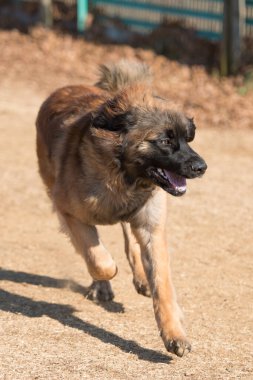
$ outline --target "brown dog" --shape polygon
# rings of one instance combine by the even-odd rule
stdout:
[[[201,157],[189,147],[188,143],[194,139],[195,127],[193,121],[182,114],[169,111],[166,101],[154,95],[151,88],[149,71],[145,64],[122,62],[117,65],[101,67],[101,78],[96,87],[72,86],[57,90],[43,104],[37,117],[37,149],[40,173],[64,229],[69,236],[75,248],[85,259],[89,272],[94,280],[90,293],[93,298],[108,300],[114,297],[109,282],[117,273],[117,267],[110,254],[102,244],[95,225],[122,223],[125,240],[126,253],[133,272],[133,282],[138,292],[148,296],[151,292],[158,327],[167,350],[181,357],[190,350],[181,322],[181,313],[176,298],[171,278],[165,233],[166,217],[166,191],[176,197],[186,192],[186,178],[198,177],[204,173],[207,166]]]

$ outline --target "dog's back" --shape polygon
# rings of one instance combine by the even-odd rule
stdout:
[[[36,121],[37,135],[37,151],[40,174],[49,191],[51,190],[55,180],[55,167],[59,151],[64,141],[65,136],[68,130],[77,126],[76,121],[91,110],[95,106],[97,106],[103,102],[105,97],[104,98],[103,92],[95,88],[90,88],[83,86],[69,86],[55,91],[42,105]]]
[[[78,119],[90,112],[95,110],[111,96],[120,90],[127,86],[141,82],[149,82],[151,77],[148,67],[144,64],[133,62],[129,65],[129,62],[121,60],[118,64],[100,67],[100,78],[95,87],[75,86],[69,86],[57,90],[42,104],[36,121],[37,135],[37,151],[40,174],[48,190],[49,194],[55,182],[57,161],[65,139],[65,137],[69,130],[76,129],[75,133],[78,134],[77,128],[81,125],[76,123]]]

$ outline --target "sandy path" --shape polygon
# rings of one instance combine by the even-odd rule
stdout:
[[[224,130],[220,133],[216,130],[199,131],[194,145],[207,160],[209,167],[207,174],[203,179],[190,182],[187,195],[181,199],[170,198],[168,234],[173,262],[173,273],[179,299],[185,313],[188,334],[193,344],[193,352],[183,359],[167,355],[157,332],[150,300],[136,294],[131,282],[131,274],[123,252],[123,241],[119,226],[101,228],[104,240],[119,265],[119,275],[112,281],[116,296],[114,302],[98,306],[84,298],[83,294],[90,280],[82,260],[73,250],[65,237],[58,232],[58,224],[43,190],[37,171],[34,143],[34,120],[43,96],[24,86],[0,88],[0,143],[1,203],[0,226],[1,230],[0,253],[1,258],[0,279],[0,318],[1,322],[0,361],[0,379],[12,380],[21,379],[181,379],[252,379],[252,293],[253,201],[252,197],[253,181],[252,167],[253,157],[253,132],[248,130],[231,132]]]

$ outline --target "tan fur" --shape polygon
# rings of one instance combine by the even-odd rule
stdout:
[[[117,115],[133,107],[145,110],[154,109],[161,109],[165,107],[162,101],[155,98],[149,85],[143,81],[143,71],[138,67],[139,76],[135,73],[129,84],[122,73],[120,89],[114,76],[112,86],[110,82],[110,73],[106,72],[107,78],[100,81],[100,87],[111,90],[114,94],[96,87],[88,88],[81,86],[66,87],[58,90],[47,99],[40,109],[37,120],[37,150],[40,173],[64,229],[69,236],[76,250],[84,257],[90,274],[96,280],[109,280],[117,274],[117,267],[110,254],[103,245],[95,225],[122,223],[126,245],[126,251],[133,273],[136,290],[146,295],[152,294],[155,315],[162,338],[167,349],[181,356],[190,349],[180,321],[180,310],[177,304],[170,273],[170,264],[165,235],[166,215],[166,193],[151,182],[143,179],[132,184],[126,184],[117,156],[122,142],[122,137],[120,133],[93,127],[93,122],[98,114],[102,112],[108,120]],[[150,128],[142,135],[137,128],[129,137],[126,158],[127,170],[131,171],[137,151],[147,150],[146,139],[155,139],[156,131]]]

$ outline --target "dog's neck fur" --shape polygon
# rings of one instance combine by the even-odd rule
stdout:
[[[149,198],[151,198],[156,186],[150,182],[140,178],[133,180],[128,177],[126,172],[122,167],[117,155],[112,154],[111,146],[108,150],[107,162],[104,161],[105,153],[104,149],[109,148],[109,144],[108,140],[101,145],[102,152],[99,151],[97,144],[90,144],[90,136],[85,136],[82,143],[80,155],[82,159],[81,171],[80,175],[83,179],[82,183],[85,188],[83,193],[87,194],[84,203],[85,212],[89,215],[89,219],[96,224],[110,224],[127,220],[145,205]],[[95,215],[99,215],[99,219],[94,219]],[[86,138],[89,138],[89,144],[86,143]]]

